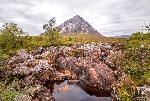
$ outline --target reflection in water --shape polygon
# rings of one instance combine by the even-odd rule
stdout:
[[[105,92],[94,88],[84,84],[84,83],[81,82],[77,85],[73,84],[75,85],[71,85],[67,84],[67,80],[63,82],[48,83],[48,81],[46,85],[49,88],[52,93],[52,94],[55,99],[55,101],[110,101],[110,94],[109,94]],[[67,86],[72,89],[68,90],[69,91],[63,90],[59,92],[58,93],[58,88],[62,88],[66,87]]]
[[[101,97],[110,97],[111,96],[110,93],[106,92],[102,90],[100,90],[90,86],[91,85],[86,85],[82,82],[79,83],[81,84],[77,85],[88,94],[92,96]]]

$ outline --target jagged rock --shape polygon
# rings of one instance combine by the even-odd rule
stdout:
[[[32,101],[32,97],[28,95],[24,94],[20,93],[22,94],[17,95],[14,99],[16,100],[14,101]]]
[[[30,58],[28,53],[23,49],[22,49],[18,51],[17,54],[19,56],[15,56],[7,60],[7,65],[11,67],[15,68],[15,64],[22,63],[26,60]]]
[[[38,85],[33,86],[35,87],[31,87],[25,91],[29,92],[30,96],[33,96],[31,97],[35,99],[32,100],[37,101],[54,101],[54,97],[53,99],[51,92],[50,93],[50,89],[48,89],[42,85],[38,84]]]
[[[89,70],[88,68],[87,76],[88,74],[87,78],[91,81],[89,82],[93,84],[96,82],[94,81],[99,81],[98,75],[95,70],[94,68],[90,68]]]
[[[10,66],[15,64],[24,62],[24,61],[21,57],[17,56],[15,56],[9,59],[8,60],[8,65]]]
[[[54,100],[55,101],[54,98],[53,98],[51,93],[50,90],[45,87],[41,85],[37,85],[36,88],[37,98],[41,101],[53,101]]]
[[[45,50],[44,49],[42,46],[40,47],[36,50],[29,51],[31,52],[29,53],[33,56],[40,54],[43,54],[41,53]]]
[[[70,72],[71,71],[65,70],[65,73],[56,73],[56,78],[55,76],[54,80],[59,81],[67,80],[71,79],[72,76]]]
[[[20,55],[18,56],[24,60],[29,58],[29,55],[24,49],[20,49],[22,50],[19,50],[17,54]]]
[[[110,50],[107,56],[107,57],[104,58],[105,64],[107,64],[107,65],[111,67],[109,68],[115,69],[115,70],[119,68],[119,64],[122,57],[122,51],[120,50],[118,51]]]
[[[23,63],[25,63],[27,67],[32,68],[33,68],[37,65],[39,64],[39,60],[37,59],[30,59],[28,60],[27,60]]]
[[[13,75],[17,75],[18,74],[23,76],[27,76],[32,73],[32,72],[31,68],[25,67],[15,67],[17,68],[13,69]]]
[[[32,58],[32,59],[25,60],[24,62],[20,63],[16,63],[11,65],[11,67],[15,68],[18,67],[27,67],[32,68],[36,66],[39,62],[39,60],[37,59]]]
[[[110,68],[108,66],[101,62],[102,63],[97,64],[93,64],[93,67],[95,68],[90,68],[85,74],[86,78],[85,76],[85,81],[89,82],[90,84],[102,89],[107,90],[105,91],[109,91],[111,90],[111,86],[115,81],[114,75]]]
[[[53,46],[46,48],[42,53],[41,55],[43,58],[51,54],[56,54],[57,52],[57,48]]]
[[[41,80],[44,81],[52,79],[55,77],[55,73],[53,69],[51,68],[52,66],[47,63],[49,62],[42,60],[44,61],[40,61],[38,65],[35,66],[32,70],[35,75]]]
[[[77,80],[78,78],[76,74],[75,74],[74,75],[73,74],[71,78],[73,79],[71,80]]]

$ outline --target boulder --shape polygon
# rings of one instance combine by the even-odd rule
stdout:
[[[22,49],[18,51],[17,54],[18,56],[24,60],[29,58],[29,54],[23,49]]]
[[[11,57],[11,58],[6,61],[8,61],[7,65],[9,66],[13,66],[12,65],[24,62],[24,58],[23,60],[22,58],[18,56],[13,56],[15,57]]]
[[[40,54],[38,55],[43,54],[41,53],[45,50],[44,49],[41,45],[40,48],[39,46],[37,50],[34,50],[30,51],[30,55],[34,56]]]
[[[37,65],[33,68],[32,69],[32,73],[33,71],[34,75],[36,75],[40,80],[45,81],[53,79],[55,76],[56,78],[55,71],[54,72],[53,68],[51,68],[52,66],[47,63],[49,62],[42,60],[41,60],[38,65]]]
[[[50,93],[50,89],[48,89],[45,87],[41,85],[37,85],[36,88],[37,98],[41,101],[55,101],[53,97],[52,96],[51,91]]]
[[[95,64],[95,68],[91,68],[87,70],[86,74],[85,72],[85,77],[84,81],[90,84],[91,85],[92,85],[98,88],[103,89],[106,91],[111,91],[111,85],[115,82],[115,78],[113,76],[113,72],[107,67],[108,66],[103,64],[103,66],[99,67],[98,65],[96,66]],[[99,69],[100,68],[102,69]]]
[[[48,89],[42,85],[38,84],[38,85],[33,86],[35,87],[30,87],[27,91],[28,93],[29,91],[29,93],[32,97],[33,99],[34,97],[33,101],[55,101],[53,97],[52,96],[51,91],[50,93],[50,89]],[[27,101],[28,101],[28,100],[27,99]]]
[[[42,52],[41,57],[42,55],[42,59],[43,58],[51,54],[55,54],[53,55],[57,54],[58,50],[57,51],[57,47],[52,46],[47,48]]]

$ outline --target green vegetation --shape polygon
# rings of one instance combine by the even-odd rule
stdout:
[[[17,84],[19,80],[19,78],[17,77],[8,77],[10,78],[6,78],[8,79],[4,81],[0,79],[0,97],[2,100],[3,101],[16,101],[13,99],[17,96],[15,95],[18,95],[22,93],[26,94],[25,93],[23,90],[18,90],[18,91],[13,88],[17,85]]]
[[[133,101],[135,96],[134,95],[135,87],[139,86],[150,85],[150,51],[150,34],[149,32],[145,33],[141,32],[135,32],[137,33],[133,33],[131,37],[130,37],[125,41],[124,42],[124,55],[122,59],[121,66],[124,71],[130,78],[130,79],[125,82],[121,83],[123,84],[121,88],[120,86],[120,93],[122,96],[122,101]],[[127,82],[129,85],[128,87],[126,84]],[[129,83],[134,82],[131,84]],[[121,80],[120,82],[122,82]]]
[[[150,74],[150,46],[149,47],[150,43],[150,33],[144,33],[146,34],[139,32],[135,32],[137,33],[133,33],[133,35],[126,41],[125,46],[124,57],[122,62],[122,66],[126,73],[129,73],[134,79],[135,80],[137,81],[139,85],[143,85],[149,83],[145,81],[148,81],[146,80],[150,78],[149,74]]]
[[[5,23],[0,30],[0,61],[2,61],[8,58],[12,53],[21,48],[24,48],[26,45],[26,38],[27,34],[20,28],[16,25],[18,24],[10,23]]]
[[[58,38],[59,40],[60,36],[60,34],[59,36],[57,29],[56,30],[55,25],[56,21],[54,16],[52,19],[51,18],[49,22],[48,20],[48,24],[44,24],[43,27],[43,28],[45,31],[44,30],[44,35],[43,39],[45,40],[45,45],[48,46],[53,45],[57,45],[59,42]]]
[[[1,50],[2,48],[4,52],[6,52],[10,50],[21,48],[25,45],[25,40],[22,40],[25,38],[20,36],[23,36],[28,35],[24,32],[23,31],[23,30],[16,25],[18,24],[9,23],[5,23],[2,27],[0,31],[0,44]]]

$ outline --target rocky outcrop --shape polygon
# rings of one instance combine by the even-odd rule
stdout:
[[[115,82],[115,80],[113,72],[109,67],[110,66],[108,66],[101,61],[97,61],[97,62],[95,61],[91,62],[91,59],[87,58],[68,57],[62,57],[64,56],[57,58],[57,61],[60,67],[63,68],[70,70],[76,73],[78,77],[81,77],[79,78],[89,84],[99,88],[106,89],[104,90],[109,91],[111,89],[111,85]],[[84,73],[84,78],[83,75],[83,71]]]
[[[53,46],[45,48],[41,47],[40,46],[37,50],[33,50],[28,53],[24,50],[19,50],[16,56],[13,57],[7,60],[7,66],[11,68],[12,68],[11,74],[14,75],[20,75],[25,77],[23,80],[22,79],[16,89],[26,88],[27,92],[28,90],[27,86],[31,86],[30,91],[32,98],[33,98],[32,86],[36,88],[36,85],[43,85],[48,81],[60,81],[69,80],[68,84],[76,84],[80,82],[81,81],[84,83],[96,88],[101,89],[104,91],[108,92],[108,93],[112,91],[113,86],[111,86],[115,83],[116,79],[116,76],[121,76],[121,72],[119,66],[119,59],[120,59],[122,55],[122,51],[120,50],[116,44],[106,43],[100,43],[93,42],[90,44],[86,43],[82,44],[80,43],[74,44],[70,47],[66,46],[56,47]],[[50,92],[45,88],[41,86],[41,90],[37,90],[39,98],[37,99],[44,99],[41,101],[49,101],[50,98],[47,96],[52,92]]]

